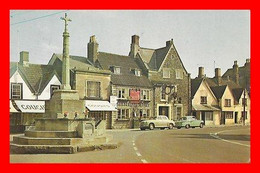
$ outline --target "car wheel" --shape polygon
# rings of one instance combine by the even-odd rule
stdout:
[[[154,124],[150,123],[152,124],[149,124],[149,129],[152,130],[154,129]]]
[[[188,125],[187,123],[185,126],[186,129],[189,129],[190,127],[189,123]]]
[[[203,123],[201,123],[199,127],[202,128],[203,128]]]
[[[173,124],[169,124],[169,129],[173,129]]]

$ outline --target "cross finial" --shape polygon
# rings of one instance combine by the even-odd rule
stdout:
[[[65,21],[65,32],[67,32],[67,30],[68,22],[73,21],[67,17],[67,13],[65,13],[65,17],[60,17],[62,18],[60,19]]]

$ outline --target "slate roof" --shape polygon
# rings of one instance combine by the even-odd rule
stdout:
[[[70,55],[70,69],[72,69],[82,71],[98,72],[103,73],[101,72],[107,73],[109,72],[96,68],[87,58],[82,56],[78,56]],[[62,59],[62,54],[58,54],[54,53],[52,57],[48,64],[50,64],[54,65],[56,59],[58,58],[60,60],[58,61],[61,65]],[[60,68],[63,66],[59,66],[59,71],[60,73],[62,69]],[[56,63],[55,65],[57,65]]]
[[[98,55],[98,62],[102,69],[107,70],[111,70],[109,69],[113,66],[120,67],[120,73],[122,74],[111,74],[111,80],[113,84],[118,85],[128,86],[147,87],[152,87],[151,83],[146,76],[145,76],[141,74],[141,76],[135,76],[131,71],[131,69],[136,69],[142,71],[135,60],[135,59],[129,56],[126,56],[108,53],[103,52],[99,52]]]
[[[240,88],[242,87],[234,82],[234,81],[221,78],[221,81],[219,85],[218,84],[217,79],[215,78],[205,78],[206,81],[210,87],[220,86],[227,85],[231,88],[230,89]]]
[[[193,98],[198,89],[201,84],[203,80],[203,78],[195,78],[197,79],[192,79],[191,82],[191,94],[192,98]]]
[[[157,49],[140,48],[140,52],[141,57],[144,62],[148,66],[150,70],[159,70],[159,69],[162,64],[162,63],[166,56],[170,48],[170,46],[166,47],[164,47]]]
[[[210,87],[217,99],[223,98],[222,97],[227,86],[228,85],[224,85],[222,86],[218,86]]]
[[[238,103],[240,98],[241,98],[241,96],[243,92],[243,88],[235,88],[237,89],[233,89],[232,92],[236,102]]]
[[[249,93],[250,93],[250,61],[249,63],[245,63],[245,65],[241,67],[238,68],[239,74],[239,84],[243,87],[245,87],[246,84],[246,88]],[[231,80],[233,76],[233,68],[231,68],[227,70],[222,76],[223,78],[227,78],[227,76],[229,76]]]
[[[32,93],[36,93],[41,94],[41,93],[45,88],[51,79],[52,79],[53,75],[57,75],[58,79],[60,80],[59,76],[58,76],[56,71],[52,65],[32,64],[30,64],[26,66],[21,64],[17,62],[11,62],[10,65],[10,77],[18,70],[19,73],[27,85],[30,89]]]

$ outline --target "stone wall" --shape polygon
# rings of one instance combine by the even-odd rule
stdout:
[[[162,64],[162,67],[157,71],[150,71],[149,74],[149,78],[152,82],[154,84],[172,84],[177,85],[177,102],[178,106],[181,106],[183,111],[182,116],[184,116],[190,114],[191,107],[190,102],[190,97],[191,93],[190,88],[191,85],[190,80],[190,75],[188,74],[183,66],[181,61],[176,51],[173,47],[169,52],[166,58]],[[157,110],[158,104],[168,106],[172,107],[171,108],[172,119],[176,119],[176,104],[175,104],[169,100],[163,101],[161,99],[161,88],[159,87],[155,87],[154,90],[154,98],[155,104],[154,109],[155,115],[159,115],[159,110]],[[170,69],[170,78],[163,78],[163,69],[166,68]],[[176,70],[177,70],[181,71],[183,78],[181,79],[176,79]]]

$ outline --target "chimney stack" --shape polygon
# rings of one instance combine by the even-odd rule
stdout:
[[[87,46],[88,51],[87,54],[89,60],[94,64],[95,64],[95,63],[98,58],[98,48],[99,44],[97,43],[95,35],[94,35],[90,37],[90,40]]]
[[[215,68],[215,77],[217,80],[217,84],[220,85],[221,83],[221,69],[219,68]]]
[[[233,70],[233,79],[235,82],[235,83],[239,84],[239,68],[237,62],[238,61],[234,61]]]
[[[166,47],[173,45],[173,39],[172,39],[168,41],[166,41]]]
[[[139,42],[139,36],[137,35],[133,35],[132,38],[132,42],[131,43],[129,56],[133,57],[134,58],[139,50],[140,49]]]
[[[26,66],[30,64],[28,64],[29,62],[29,52],[25,51],[21,51],[23,52],[20,52],[20,59],[19,63]]]
[[[250,64],[250,59],[248,59],[250,58],[246,59],[246,63],[243,65],[246,66]]]
[[[198,79],[199,78],[203,78],[205,76],[204,73],[204,67],[199,67]]]

